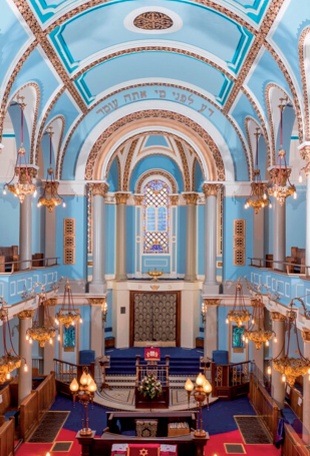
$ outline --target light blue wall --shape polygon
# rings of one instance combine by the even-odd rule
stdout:
[[[286,204],[286,255],[290,256],[292,246],[296,246],[300,248],[305,248],[306,244],[306,190],[305,186],[297,188],[297,198],[295,201],[292,196],[288,198]],[[293,220],[297,223],[292,223]]]
[[[224,281],[236,280],[241,276],[246,276],[249,272],[249,257],[253,257],[253,219],[254,215],[252,210],[248,209],[244,209],[245,198],[235,197],[226,197],[224,200],[224,221],[223,244],[223,277]],[[234,266],[233,257],[234,253],[233,249],[234,245],[234,219],[244,219],[246,226],[246,243],[245,266]]]
[[[0,196],[0,245],[3,246],[19,245],[19,223],[20,217],[19,204],[20,206],[19,200],[15,197],[9,192],[4,196],[1,191]]]
[[[56,256],[60,259],[59,261],[61,265],[59,271],[60,276],[70,277],[74,280],[87,280],[86,274],[87,262],[87,199],[83,196],[65,196],[66,207],[62,209],[58,208],[56,224]],[[64,229],[64,218],[75,218],[76,240],[76,256],[74,265],[63,265]]]

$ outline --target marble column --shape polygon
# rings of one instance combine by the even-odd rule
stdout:
[[[205,277],[203,285],[203,294],[217,294],[219,291],[219,286],[216,279],[216,264],[217,242],[217,197],[220,186],[219,184],[205,183],[202,188],[205,196],[205,242],[204,257]]]
[[[278,312],[271,312],[272,324],[272,328],[276,335],[277,341],[276,343],[273,339],[271,346],[272,352],[271,356],[273,358],[284,355],[285,325],[286,317]],[[273,398],[281,410],[284,407],[285,393],[285,384],[281,378],[281,374],[272,367],[272,375],[271,379],[272,393]]]
[[[32,195],[25,196],[24,202],[20,204],[20,222],[19,245],[19,249],[20,269],[22,270],[31,269],[32,249]]]
[[[127,280],[126,267],[126,205],[129,195],[128,193],[120,192],[115,193],[116,205],[116,267],[116,281],[123,281]]]
[[[221,303],[220,299],[215,299],[203,298],[203,305],[205,310],[204,315],[204,358],[208,358],[212,361],[212,352],[218,348],[218,307]]]
[[[92,196],[92,200],[93,216],[92,214],[93,228],[93,269],[92,280],[89,287],[90,293],[105,293],[106,289],[106,284],[104,272],[105,251],[104,246],[105,200],[108,189],[108,185],[105,183],[90,183],[90,192]]]
[[[19,322],[19,354],[22,359],[21,365],[19,369],[18,380],[18,405],[31,393],[32,389],[32,345],[26,339],[26,333],[27,329],[32,327],[32,318],[35,311],[29,310],[24,310],[18,314]],[[25,371],[25,365],[27,365],[27,371]]]
[[[301,145],[299,149],[301,157],[307,162],[303,170],[305,171],[306,177],[306,238],[305,259],[305,265],[308,266],[305,270],[306,275],[309,276],[310,274],[310,141]]]
[[[283,262],[285,262],[286,242],[286,205],[285,201],[282,205],[275,197],[273,204],[274,210],[273,235],[273,268],[282,271],[285,269]]]
[[[190,282],[194,282],[197,278],[196,274],[197,254],[197,229],[196,206],[198,198],[198,193],[184,193],[183,196],[187,205],[186,234],[186,263],[185,280]]]
[[[302,438],[306,444],[310,444],[310,388],[309,375],[303,376],[303,412],[302,421],[303,425]],[[310,331],[307,330],[302,331],[302,335],[304,343],[304,347],[303,354],[307,359],[310,359]]]
[[[55,349],[57,341],[57,332],[54,339],[53,337],[53,343],[46,342],[44,347],[43,354],[43,373],[44,375],[48,375],[53,371],[55,371],[54,367]],[[50,319],[53,323],[53,326],[55,326],[54,322],[55,314],[55,307],[57,304],[57,298],[49,298],[47,301],[46,305],[48,305],[48,312]]]
[[[90,348],[95,351],[95,357],[97,358],[105,355],[105,338],[104,331],[103,310],[106,300],[105,296],[101,298],[89,298],[88,301],[90,305],[91,312],[90,343]]]

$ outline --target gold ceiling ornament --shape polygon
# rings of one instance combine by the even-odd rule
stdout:
[[[15,351],[13,345],[10,327],[8,315],[8,308],[4,299],[0,297],[0,320],[2,323],[3,345],[4,354],[0,358],[0,384],[2,384],[9,380],[10,380],[12,372],[17,369],[20,368],[22,360],[24,361],[24,370],[27,371],[28,369],[26,362]]]
[[[58,194],[58,190],[59,182],[55,180],[54,172],[54,168],[52,166],[52,137],[54,133],[52,127],[50,127],[47,132],[49,136],[49,168],[47,169],[47,173],[46,180],[43,184],[43,193],[39,199],[37,205],[39,207],[45,206],[49,212],[52,212],[54,208],[62,204],[64,208],[66,205],[63,198]]]
[[[17,152],[17,157],[13,176],[11,180],[4,185],[3,190],[3,194],[6,195],[6,188],[17,197],[19,198],[20,203],[23,203],[27,195],[36,195],[36,187],[34,183],[33,185],[32,179],[36,173],[33,169],[28,167],[26,160],[26,150],[24,146],[24,110],[26,106],[24,102],[24,97],[18,95],[16,104],[20,107],[20,145]]]
[[[269,341],[275,334],[273,330],[269,330],[265,329],[264,324],[264,306],[261,295],[256,295],[251,301],[252,306],[253,308],[252,319],[250,323],[249,328],[245,330],[243,335],[243,339],[247,344],[250,339],[255,345],[255,349],[260,349],[263,343],[264,344],[269,347]]]
[[[27,329],[26,334],[26,338],[31,344],[34,339],[38,342],[41,348],[45,347],[46,342],[53,343],[53,339],[56,335],[56,329],[53,324],[55,324],[49,313],[49,309],[48,300],[46,299],[46,295],[43,290],[39,295],[39,300],[38,305],[33,322],[32,327]]]
[[[268,206],[271,207],[271,203],[268,196],[267,187],[266,183],[262,182],[260,172],[258,165],[258,144],[259,138],[261,133],[259,127],[254,134],[256,138],[255,166],[254,173],[254,179],[251,183],[251,194],[249,198],[247,198],[245,205],[245,209],[252,207],[254,210],[255,214],[258,214],[259,210],[264,208]]]
[[[67,328],[74,326],[77,321],[83,322],[80,316],[80,313],[78,309],[74,308],[72,293],[71,287],[68,280],[65,282],[63,301],[62,306],[55,316],[55,322],[57,325],[62,324]]]
[[[280,143],[276,165],[270,168],[269,172],[271,180],[268,190],[269,195],[275,197],[279,201],[280,205],[283,205],[285,201],[289,196],[293,195],[295,200],[297,198],[296,187],[291,183],[289,178],[291,173],[291,168],[287,166],[286,159],[286,153],[283,147],[283,112],[285,108],[288,104],[288,98],[280,98],[280,105],[278,106],[280,110]]]
[[[239,327],[250,320],[250,314],[245,305],[243,293],[243,288],[240,279],[239,279],[236,285],[235,291],[235,295],[233,309],[228,312],[226,319],[226,323],[232,322],[236,323]]]
[[[296,322],[297,316],[297,310],[293,309],[294,301],[296,300],[302,304],[305,318],[310,319],[309,310],[308,312],[302,299],[298,297],[291,299],[289,305],[289,309],[286,314],[285,329],[285,333],[283,345],[278,355],[271,359],[272,364],[274,369],[282,375],[282,381],[288,383],[291,388],[299,376],[309,375],[309,382],[310,380],[310,361],[308,358],[304,357],[300,349],[298,333]],[[295,334],[297,350],[295,352],[299,356],[295,357],[290,356],[290,346],[292,333]],[[271,373],[271,367],[269,364],[267,372],[270,376]]]

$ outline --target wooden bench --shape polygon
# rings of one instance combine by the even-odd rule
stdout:
[[[14,380],[2,387],[0,390],[1,403],[0,404],[0,425],[7,421],[11,418],[9,417],[14,417],[16,422],[19,413],[18,406],[18,384]]]
[[[18,247],[17,245],[13,245],[11,246],[0,246],[0,272],[9,272],[18,271],[19,269],[19,265],[18,261],[19,261]]]

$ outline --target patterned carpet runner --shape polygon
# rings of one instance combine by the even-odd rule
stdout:
[[[68,411],[64,412],[60,411],[50,411],[45,413],[39,425],[31,436],[28,441],[34,443],[34,442],[39,443],[49,443],[54,441],[66,420],[70,412]]]
[[[271,439],[265,427],[261,420],[258,416],[233,416],[238,426],[244,440],[245,444],[268,444],[272,443]]]

